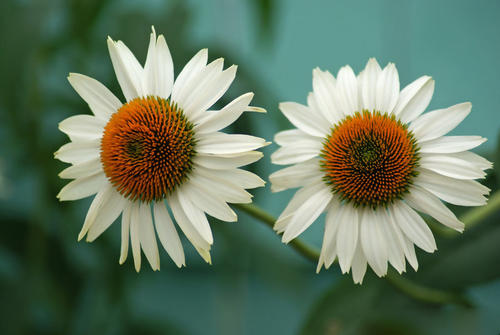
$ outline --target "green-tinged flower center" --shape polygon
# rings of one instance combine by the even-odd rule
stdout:
[[[413,134],[399,121],[395,117],[377,112],[371,113],[365,110],[361,113],[357,113],[353,116],[349,116],[333,127],[330,135],[326,138],[322,152],[321,166],[325,174],[324,179],[343,200],[352,202],[357,206],[369,206],[375,208],[389,204],[397,198],[402,198],[403,194],[408,191],[413,179],[417,174],[416,170],[419,161],[418,148]]]
[[[122,195],[132,200],[140,200],[145,202],[158,201],[163,199],[185,181],[192,167],[192,159],[195,153],[195,144],[193,126],[184,115],[182,110],[168,100],[157,97],[137,98],[123,105],[118,111],[114,113],[105,127],[101,143],[101,160],[105,174],[111,182]]]

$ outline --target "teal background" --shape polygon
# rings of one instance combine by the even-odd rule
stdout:
[[[274,132],[292,127],[276,108],[281,100],[304,102],[311,88],[312,70],[315,66],[335,72],[347,63],[358,73],[370,57],[376,57],[383,66],[389,61],[397,63],[402,87],[423,74],[432,75],[437,82],[431,110],[471,100],[473,113],[452,133],[464,135],[481,135],[490,139],[476,151],[496,163],[498,156],[500,52],[500,1],[322,1],[222,0],[206,1],[34,0],[0,1],[0,334],[425,334],[494,334],[500,332],[500,238],[499,213],[461,235],[437,240],[439,250],[433,256],[417,251],[421,267],[416,274],[411,269],[405,277],[428,287],[450,290],[465,295],[475,307],[467,308],[450,304],[438,305],[415,301],[369,272],[362,287],[353,285],[350,276],[342,276],[336,266],[315,275],[315,266],[283,244],[269,228],[241,212],[238,223],[211,222],[214,231],[213,266],[206,265],[186,242],[187,268],[179,269],[161,252],[162,271],[154,273],[146,267],[136,275],[130,258],[122,267],[118,265],[120,235],[117,223],[93,244],[75,241],[91,199],[59,204],[55,196],[65,182],[56,176],[66,165],[53,159],[53,152],[68,140],[57,128],[57,123],[71,115],[90,112],[65,79],[69,72],[83,73],[99,80],[122,98],[107,52],[106,35],[123,40],[143,63],[145,58],[151,25],[165,35],[173,56],[176,75],[197,50],[208,46],[210,60],[223,56],[227,65],[239,64],[237,77],[221,104],[247,91],[255,92],[254,104],[268,109],[268,115],[251,114],[243,116],[230,130],[234,132],[252,133],[272,141]],[[271,194],[268,187],[254,191],[256,203],[277,216],[294,192]],[[277,148],[274,144],[264,149],[265,157],[249,168],[265,178],[277,168],[270,164],[269,155]],[[304,234],[304,239],[319,248],[324,223],[321,219]],[[499,173],[492,169],[484,183],[496,191]],[[464,209],[453,208],[459,215]]]

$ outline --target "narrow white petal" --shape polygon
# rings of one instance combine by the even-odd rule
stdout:
[[[233,222],[237,221],[237,216],[234,212],[221,197],[216,196],[204,187],[200,188],[189,182],[184,186],[183,186],[182,190],[191,201],[199,208],[203,211],[212,216],[223,221],[229,222]]]
[[[158,237],[163,247],[178,267],[185,266],[185,257],[181,241],[169,214],[163,201],[154,203],[154,222]]]
[[[288,120],[295,126],[309,135],[318,137],[322,138],[329,134],[330,130],[330,125],[326,119],[320,114],[315,113],[309,107],[293,102],[283,102],[279,104],[279,108]]]
[[[477,166],[475,163],[465,159],[459,152],[454,154],[422,154],[419,162],[421,167],[452,178],[461,179],[473,179],[484,178],[486,174],[481,167]]]
[[[113,190],[114,191],[110,191],[110,196],[105,199],[101,204],[97,211],[96,215],[94,219],[94,223],[90,227],[87,236],[87,242],[92,242],[104,232],[118,217],[122,212],[127,202],[127,200],[117,192]]]
[[[180,203],[178,198],[178,194],[174,194],[168,198],[167,201],[171,208],[177,223],[185,235],[188,239],[193,245],[200,255],[204,259],[208,262],[209,258],[210,245],[200,234],[188,217]]]
[[[398,72],[394,64],[390,62],[382,71],[378,77],[376,87],[376,110],[385,113],[392,113],[395,106],[398,100],[399,96],[400,88]]]
[[[382,71],[378,63],[375,58],[370,58],[366,65],[365,69],[362,72],[358,78],[360,88],[361,102],[362,102],[361,107],[371,112],[376,109],[376,92],[378,77]]]
[[[64,145],[56,152],[54,153],[54,157],[59,160],[67,163],[76,164],[93,160],[100,157],[100,140],[93,140],[91,141],[85,141],[71,142]]]
[[[393,205],[394,220],[408,238],[419,247],[424,250],[431,253],[436,249],[436,244],[432,232],[420,215],[402,201],[399,201]],[[414,207],[411,202],[407,194],[404,198]]]
[[[202,49],[188,62],[178,76],[173,85],[172,92],[171,96],[173,101],[177,102],[183,100],[184,98],[189,92],[186,88],[188,82],[192,81],[192,78],[196,77],[200,71],[204,68],[207,63],[208,55],[207,49]]]
[[[230,154],[241,153],[257,149],[268,144],[264,139],[255,136],[236,134],[229,134],[218,132],[214,133],[204,134],[199,135],[197,144],[196,145],[196,151],[205,154]]]
[[[121,232],[121,246],[119,264],[123,264],[126,261],[128,254],[130,235],[131,210],[130,204],[125,206],[125,207],[122,213]]]
[[[392,220],[385,209],[380,209],[377,211],[380,215],[378,222],[380,226],[383,233],[386,245],[387,255],[388,260],[391,264],[400,274],[406,270],[405,262],[405,258],[404,247],[401,242],[402,237],[400,231],[396,231],[392,222]]]
[[[354,208],[351,204],[346,204],[340,207],[340,212],[337,218],[339,222],[338,230],[336,235],[337,239],[336,241],[337,255],[342,273],[346,273],[349,272],[358,241],[360,221],[358,210]]]
[[[275,151],[271,156],[271,161],[275,164],[284,165],[293,164],[297,163],[304,162],[318,156],[321,152],[323,145],[319,140],[315,141],[299,140],[294,145],[284,146]]]
[[[70,117],[59,123],[59,129],[63,132],[67,134],[71,140],[93,140],[102,138],[102,133],[106,122],[102,119],[89,115],[76,115],[71,117]]]
[[[98,192],[107,182],[107,178],[103,172],[99,172],[89,176],[78,178],[65,185],[58,194],[57,197],[60,201],[68,201],[81,199],[92,195]]]
[[[352,274],[353,280],[355,284],[362,284],[363,279],[366,272],[367,266],[367,260],[363,253],[361,245],[361,243],[357,243],[356,250],[353,257],[352,266]]]
[[[404,235],[396,221],[393,206],[389,206],[386,215],[386,220],[400,248],[404,255],[408,260],[410,264],[416,271],[418,268],[418,263],[415,252],[413,243]],[[406,267],[404,263],[404,258],[403,259],[403,270],[404,272]]]
[[[284,219],[293,214],[304,202],[315,194],[321,191],[327,187],[322,180],[315,183],[312,183],[298,190],[294,195],[286,207],[280,215],[277,220],[273,229],[280,233],[283,232],[287,224],[283,224],[284,222],[289,223],[289,221]]]
[[[416,256],[415,249],[413,242],[408,238],[405,236],[403,236],[405,255],[408,262],[416,272],[418,269],[418,261]]]
[[[323,239],[319,262],[316,271],[318,274],[323,264],[324,264],[326,269],[328,269],[336,258],[336,235],[339,224],[338,216],[339,214],[340,203],[338,199],[334,197],[331,201],[327,209],[327,213],[325,221],[325,226]]]
[[[207,154],[209,155],[197,154],[193,159],[193,163],[194,163],[207,168],[224,170],[237,168],[243,166],[254,163],[263,157],[262,152],[256,151],[249,151],[247,152],[239,153],[235,154],[219,155],[215,155]]]
[[[220,110],[218,111],[211,111],[204,113],[199,122],[195,127],[195,132],[200,134],[218,131],[230,125],[238,119],[244,111],[248,111],[249,105],[254,95],[253,93],[247,93],[235,99]]]
[[[343,118],[344,116],[343,112],[338,109],[334,94],[336,81],[333,75],[327,71],[321,71],[318,67],[313,70],[313,93],[308,98],[308,105],[312,107],[314,106],[318,108],[328,122],[333,125]]]
[[[450,108],[431,111],[420,116],[411,123],[408,129],[413,132],[418,141],[421,142],[435,139],[446,134],[453,129],[465,119],[471,110],[471,103],[467,102],[448,107]]]
[[[190,177],[190,181],[195,187],[208,189],[211,195],[213,194],[227,202],[234,203],[251,203],[252,195],[246,191],[240,186],[225,178],[221,178],[213,174],[210,170],[197,166]]]
[[[470,180],[463,180],[447,177],[425,169],[420,169],[418,177],[414,181],[415,185],[422,187],[448,203],[464,206],[478,206],[485,205],[487,200],[484,195],[489,193],[489,189],[476,181]]]
[[[288,226],[284,232],[282,240],[284,243],[288,243],[299,235],[309,227],[321,214],[332,198],[332,192],[328,187],[324,187],[318,192],[309,197],[296,211]]]
[[[173,63],[171,55],[165,39],[163,35],[160,35],[157,40],[156,47],[156,69],[157,73],[156,82],[156,88],[155,95],[166,98],[170,96],[174,80],[174,74]]]
[[[276,171],[269,176],[269,179],[272,184],[271,187],[272,192],[279,192],[290,188],[294,188],[307,185],[309,183],[314,180],[320,179],[323,175],[320,169],[319,158],[314,158],[307,161]]]
[[[233,65],[219,74],[204,86],[200,85],[197,96],[185,104],[185,109],[186,115],[191,115],[192,120],[195,122],[202,116],[204,112],[222,97],[233,81],[235,77],[237,69],[237,66]]]
[[[217,169],[215,170],[209,169],[210,173],[222,179],[226,179],[239,186],[245,189],[250,189],[260,187],[264,187],[265,183],[260,177],[255,174],[245,170],[239,169],[235,169],[221,170]]]
[[[315,137],[310,135],[304,132],[299,129],[289,129],[291,130],[286,130],[278,132],[274,137],[274,141],[280,146],[295,145],[297,141],[322,141]]]
[[[413,186],[409,193],[405,196],[405,200],[411,206],[417,210],[429,215],[444,225],[456,230],[462,232],[464,228],[464,224],[457,219],[453,212],[446,207],[438,198],[429,192],[417,186]],[[420,216],[413,211],[419,218]],[[414,243],[416,244],[420,247],[419,243]],[[423,249],[427,251],[426,249],[421,247]]]
[[[158,77],[156,66],[157,62],[156,55],[156,30],[152,27],[146,60],[144,67],[144,75],[142,76],[144,93],[147,95],[156,95],[157,75]]]
[[[194,227],[205,241],[212,245],[213,242],[213,237],[211,229],[208,221],[204,212],[199,208],[189,199],[187,194],[181,189],[177,193],[178,199],[186,215],[191,222]]]
[[[131,51],[120,41],[115,42],[110,38],[108,36],[108,48],[117,79],[124,95],[127,101],[131,101],[135,98],[144,96],[142,85],[143,69]]]
[[[141,254],[140,237],[141,221],[139,209],[139,202],[133,202],[130,209],[131,213],[131,217],[130,218],[131,222],[130,227],[130,237],[131,241],[132,253],[134,261],[135,270],[139,273],[141,266]]]
[[[482,170],[492,169],[493,163],[491,162],[479,155],[469,151],[464,151],[462,152],[454,153],[449,155],[465,161],[469,162],[473,164],[478,168]]]
[[[486,141],[487,139],[480,136],[444,136],[436,139],[419,143],[419,152],[424,153],[453,153],[460,152],[472,149],[478,146]]]
[[[149,203],[141,203],[139,207],[140,224],[139,233],[139,238],[142,249],[146,257],[150,264],[151,268],[155,271],[160,269],[159,253],[158,250],[155,231],[153,225],[151,211],[151,207]]]
[[[63,179],[73,179],[91,176],[100,172],[103,172],[102,168],[102,164],[99,158],[95,159],[73,165],[65,169],[59,173],[59,177]]]
[[[94,79],[84,75],[73,73],[69,73],[68,80],[77,93],[85,100],[96,117],[108,121],[111,115],[115,112],[122,106],[122,102],[102,84]]]
[[[386,275],[387,271],[387,267],[388,253],[384,233],[380,222],[381,218],[379,211],[375,211],[367,207],[363,212],[360,222],[360,240],[362,249],[368,263],[375,273],[380,277]]]
[[[408,85],[400,92],[399,99],[394,109],[394,113],[402,123],[408,123],[412,121],[422,114],[428,106],[432,98],[435,84],[431,77],[427,76],[423,76]]]
[[[357,79],[355,74],[350,66],[343,66],[339,71],[337,75],[336,90],[336,100],[338,105],[345,115],[352,115],[354,112],[359,111],[358,86]]]

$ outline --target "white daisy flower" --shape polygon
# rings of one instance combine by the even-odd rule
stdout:
[[[386,275],[388,262],[400,273],[405,272],[406,260],[416,271],[418,266],[414,244],[429,253],[437,249],[432,232],[417,211],[429,215],[446,226],[459,231],[464,230],[464,225],[441,201],[464,206],[482,206],[490,189],[473,180],[486,176],[484,171],[493,165],[470,150],[487,140],[479,136],[443,136],[458,125],[471,111],[471,103],[465,103],[423,114],[433,95],[434,79],[423,75],[400,91],[398,73],[394,64],[390,63],[382,70],[375,59],[370,59],[365,68],[357,77],[348,65],[340,69],[336,78],[327,71],[313,70],[313,92],[308,95],[308,107],[292,102],[280,103],[280,110],[297,129],[282,131],[275,136],[275,142],[281,146],[271,157],[274,164],[291,165],[270,175],[273,192],[300,187],[278,219],[274,227],[276,231],[283,234],[283,242],[288,243],[309,227],[323,212],[327,211],[323,242],[317,270],[330,267],[337,257],[343,274],[352,270],[354,282],[361,284],[368,264],[378,276]]]
[[[237,221],[237,216],[227,203],[250,203],[253,196],[244,189],[263,186],[264,182],[258,176],[238,168],[261,159],[262,153],[254,150],[267,144],[263,139],[251,136],[227,134],[219,131],[232,123],[245,111],[266,112],[262,109],[249,106],[254,93],[243,94],[220,110],[207,111],[226,91],[235,77],[236,65],[223,70],[223,58],[218,59],[207,65],[207,49],[201,50],[189,61],[174,82],[173,65],[170,53],[163,35],[157,37],[153,28],[144,69],[123,42],[108,38],[108,47],[116,75],[126,100],[124,104],[101,83],[87,76],[71,73],[68,78],[72,86],[88,104],[94,115],[77,115],[60,122],[59,129],[68,135],[72,142],[62,146],[55,154],[56,159],[73,164],[59,174],[61,178],[74,179],[63,188],[57,197],[62,201],[81,199],[97,193],[90,207],[78,239],[87,235],[87,241],[92,242],[99,236],[122,214],[120,264],[124,263],[128,255],[129,235],[136,271],[141,269],[141,248],[154,271],[160,268],[156,234],[164,248],[178,267],[185,265],[184,251],[169,211],[169,207],[177,224],[205,261],[211,262],[209,250],[213,242],[212,232],[206,214],[224,221]]]

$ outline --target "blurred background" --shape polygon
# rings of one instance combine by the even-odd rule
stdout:
[[[445,0],[398,1],[202,0],[177,1],[89,0],[1,0],[0,5],[0,334],[499,334],[500,325],[500,216],[498,212],[461,235],[452,233],[436,239],[439,250],[431,256],[417,250],[420,268],[417,274],[409,268],[405,277],[420,287],[444,290],[463,296],[469,305],[425,302],[408,297],[397,287],[369,272],[362,286],[353,286],[351,276],[342,276],[336,266],[315,275],[316,266],[285,245],[267,226],[240,212],[238,224],[212,221],[215,240],[212,266],[205,264],[185,240],[187,267],[178,270],[165,253],[161,253],[162,271],[154,273],[145,265],[139,275],[134,270],[131,257],[119,267],[120,229],[116,223],[93,244],[76,241],[91,199],[59,204],[55,196],[66,182],[56,176],[66,165],[53,159],[53,153],[68,140],[56,127],[61,120],[72,115],[90,112],[84,102],[72,89],[65,78],[71,71],[95,77],[122,98],[107,51],[106,36],[123,40],[143,63],[145,59],[151,25],[166,36],[174,61],[176,75],[197,50],[208,47],[210,60],[223,56],[227,65],[238,64],[238,75],[222,104],[247,91],[255,92],[254,104],[268,109],[268,115],[248,114],[231,127],[233,132],[250,133],[272,140],[274,132],[292,127],[277,109],[279,101],[305,102],[312,85],[312,69],[317,66],[335,73],[342,65],[349,64],[359,73],[369,57],[376,57],[383,66],[390,61],[397,63],[402,87],[425,73],[436,79],[436,89],[430,108],[443,108],[463,101],[473,102],[473,112],[453,133],[464,135],[481,135],[490,139],[476,151],[500,165],[498,144],[500,93],[500,1]],[[268,187],[254,192],[256,203],[277,216],[294,192],[271,194]],[[274,144],[264,149],[265,158],[249,167],[265,179],[274,169],[268,157],[276,148]],[[304,234],[304,239],[319,248],[324,224],[322,218]],[[485,182],[494,191],[498,188],[500,170],[490,170]],[[459,216],[465,210],[452,208]]]

